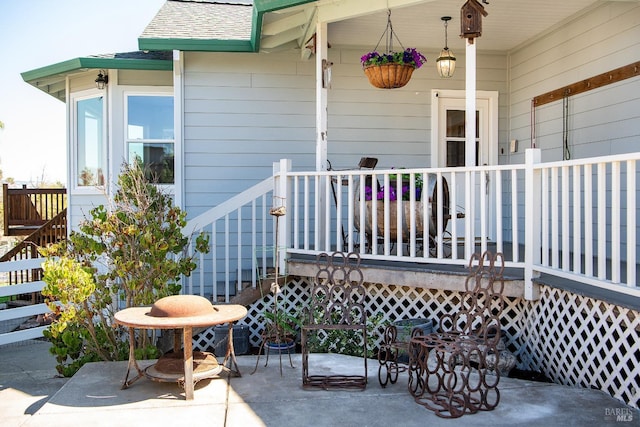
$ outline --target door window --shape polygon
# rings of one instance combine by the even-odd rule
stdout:
[[[446,167],[452,167],[465,166],[465,110],[446,110]],[[480,128],[479,115],[479,111],[476,111],[476,148],[475,165],[479,166],[479,134]]]

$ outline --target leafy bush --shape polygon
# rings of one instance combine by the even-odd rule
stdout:
[[[187,276],[197,267],[194,261],[200,252],[208,252],[209,239],[206,234],[196,236],[194,254],[186,254],[190,238],[182,234],[182,229],[186,224],[186,213],[174,206],[170,196],[162,193],[159,187],[146,180],[142,165],[137,162],[131,165],[124,164],[118,179],[118,189],[109,208],[101,205],[91,210],[91,218],[84,220],[77,231],[71,232],[69,240],[40,250],[48,258],[43,265],[45,286],[42,292],[47,298],[47,303],[56,316],[46,335],[54,345],[51,350],[59,362],[58,371],[64,375],[71,375],[86,362],[97,360],[126,360],[128,348],[126,331],[114,325],[113,314],[117,309],[116,298],[122,298],[126,307],[148,305],[165,296],[177,294],[181,290],[180,279]],[[158,352],[148,334],[144,332],[136,336],[136,354],[147,357],[157,357]]]
[[[345,355],[358,356],[363,356],[363,338],[361,333],[351,330],[322,330],[320,331],[314,331],[309,337],[309,348],[310,352],[326,353],[331,352]],[[376,353],[375,343],[381,328],[384,324],[383,320],[384,316],[381,312],[375,315],[367,318],[366,328],[367,330],[367,358],[375,357]],[[337,321],[340,315],[335,312],[331,314]]]

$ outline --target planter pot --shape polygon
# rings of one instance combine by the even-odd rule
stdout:
[[[423,335],[429,334],[435,331],[433,319],[427,318],[418,318],[414,319],[407,319],[394,322],[392,324],[396,327],[397,333],[397,340],[401,342],[409,342],[411,335],[412,331],[416,328],[420,330]]]
[[[413,215],[415,219],[416,237],[422,238],[424,234],[424,220],[423,213],[426,209],[429,227],[429,236],[434,237],[439,234],[437,230],[437,174],[428,174],[427,182],[423,186],[420,199],[416,200]],[[398,231],[398,203],[402,204],[401,208],[400,231],[405,242],[410,235],[411,213],[410,201],[389,201],[389,233],[392,241],[397,239]],[[450,217],[449,206],[449,192],[447,180],[443,176],[442,180],[443,208],[443,230],[446,229]],[[377,235],[384,236],[385,229],[384,224],[384,215],[385,205],[384,200],[376,200],[376,211],[377,217],[376,221]],[[365,232],[368,236],[372,236],[372,217],[373,201],[367,200],[365,204]],[[359,232],[360,226],[359,194],[356,194],[356,200],[354,214],[354,226]],[[396,184],[392,181],[389,185],[394,189]]]
[[[296,343],[294,339],[290,337],[286,337],[280,342],[276,342],[270,341],[267,337],[267,340],[264,345],[269,351],[273,351],[291,353],[295,352]]]
[[[233,342],[235,354],[240,355],[248,354],[250,349],[249,327],[245,325],[233,325]],[[215,338],[214,353],[217,355],[224,355],[227,349],[228,337],[228,325],[219,325],[214,328]]]
[[[415,68],[410,65],[404,65],[393,63],[377,65],[371,65],[364,68],[364,72],[370,82],[374,87],[388,89],[399,88],[405,86],[409,81]]]
[[[396,338],[398,342],[404,342],[408,343],[410,341],[411,335],[414,329],[419,329],[422,334],[425,335],[429,334],[435,331],[433,319],[427,318],[418,318],[414,319],[407,319],[394,322],[392,324],[396,327],[397,333]],[[398,362],[403,363],[409,363],[409,355],[405,350],[400,350],[398,354]]]

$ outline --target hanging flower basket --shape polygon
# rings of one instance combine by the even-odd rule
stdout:
[[[409,81],[415,68],[414,66],[404,64],[390,63],[379,65],[371,65],[364,67],[364,72],[368,79],[371,85],[378,88],[389,89],[404,87]]]
[[[365,75],[368,77],[369,81],[374,87],[388,89],[399,88],[405,86],[409,81],[414,70],[421,67],[427,61],[425,57],[414,48],[410,48],[404,49],[393,29],[390,17],[391,12],[389,10],[388,15],[387,26],[374,50],[362,56],[361,61]],[[386,47],[385,53],[380,54],[377,51],[380,41],[385,37]],[[394,37],[403,49],[400,53],[393,50],[393,43]]]

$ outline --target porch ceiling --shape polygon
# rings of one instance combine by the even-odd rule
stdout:
[[[449,15],[453,18],[448,27],[449,45],[454,52],[464,49],[464,40],[460,38],[460,10],[464,0],[370,0],[364,1],[342,0],[320,0],[265,14],[261,41],[262,50],[284,49],[291,47],[304,47],[315,30],[314,20],[316,16],[329,22],[328,35],[330,45],[348,45],[374,47],[385,28],[387,17],[387,5],[393,10],[391,16],[395,31],[404,46],[426,49],[441,49],[444,45],[444,28],[440,17]],[[483,4],[488,15],[483,21],[483,33],[478,44],[478,49],[504,52],[509,51],[579,15],[583,11],[599,4],[603,0],[488,0],[490,4]],[[380,47],[384,51],[384,39]],[[636,2],[640,0],[617,0]]]

